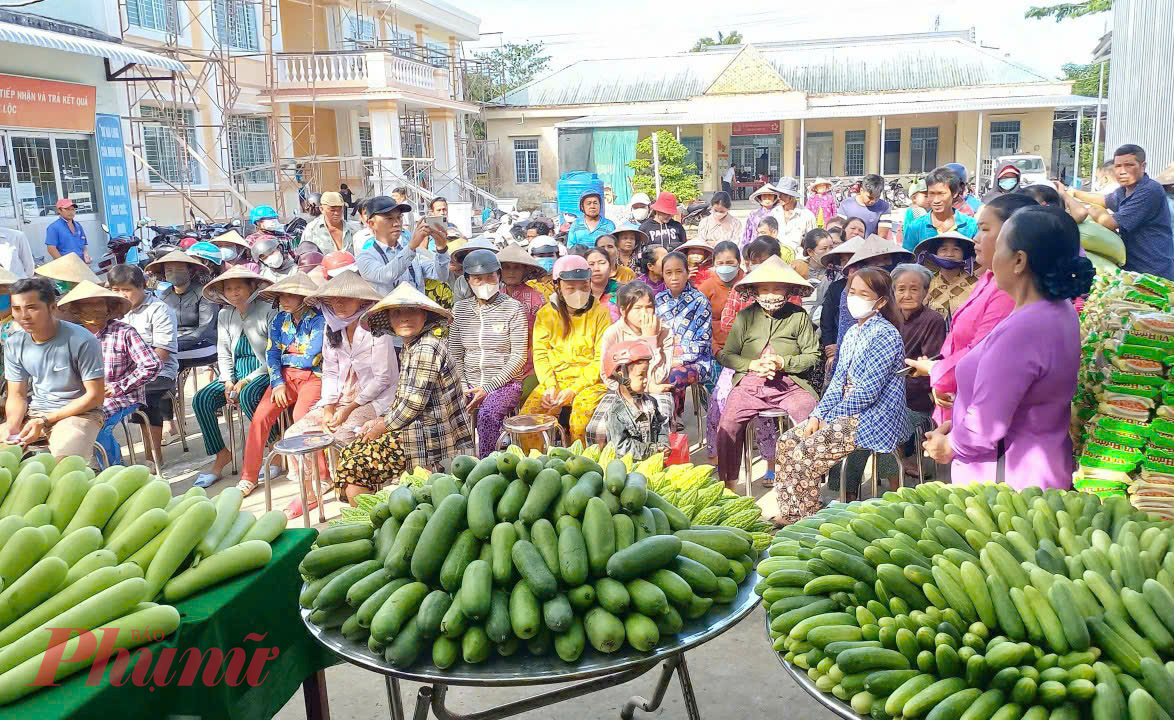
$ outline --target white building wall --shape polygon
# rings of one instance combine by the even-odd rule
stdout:
[[[1140,145],[1146,150],[1149,173],[1155,175],[1174,159],[1174,134],[1171,130],[1169,98],[1174,95],[1174,73],[1170,72],[1167,50],[1174,35],[1174,3],[1169,0],[1115,0],[1114,5],[1112,48],[1112,88],[1109,96],[1105,156],[1109,158],[1116,147],[1128,143]]]

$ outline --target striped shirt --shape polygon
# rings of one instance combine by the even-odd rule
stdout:
[[[513,380],[521,377],[529,354],[527,339],[529,326],[526,313],[521,304],[501,291],[484,304],[474,297],[460,300],[453,305],[453,318],[448,339],[448,352],[458,378],[465,387],[483,389],[487,392],[496,391]]]

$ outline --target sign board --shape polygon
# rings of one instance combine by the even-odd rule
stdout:
[[[764,135],[779,134],[780,130],[780,121],[770,121],[734,122],[731,129],[731,135],[735,136],[756,135]]]
[[[61,130],[90,133],[94,132],[95,116],[96,88],[92,86],[11,75],[0,75],[0,125],[14,127]]]
[[[106,223],[111,235],[116,237],[132,234],[134,222],[132,215],[128,173],[125,155],[121,121],[117,115],[97,114],[95,134]]]

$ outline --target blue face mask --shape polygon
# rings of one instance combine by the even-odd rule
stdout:
[[[552,273],[555,260],[554,258],[548,258],[540,257],[535,259],[539,266],[548,274]]]

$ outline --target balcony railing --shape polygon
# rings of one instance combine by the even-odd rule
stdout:
[[[382,50],[363,51],[335,51],[312,53],[282,53],[277,55],[277,75],[278,89],[316,89],[322,90],[341,87],[375,89],[402,87],[424,91],[447,98],[451,93],[447,70],[397,56]]]

